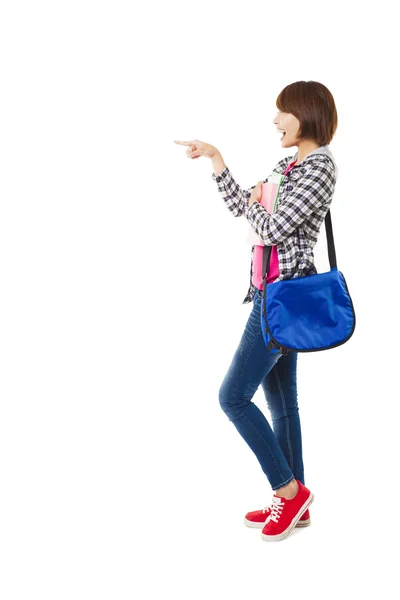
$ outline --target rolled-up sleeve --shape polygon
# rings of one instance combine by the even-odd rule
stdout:
[[[227,207],[236,218],[243,215],[248,207],[248,202],[252,191],[256,185],[256,184],[247,189],[243,190],[235,180],[232,175],[227,165],[218,177],[213,173],[211,177],[217,183],[218,189]],[[267,180],[267,179],[263,180],[264,184]]]
[[[308,220],[312,221],[313,214],[315,214],[319,223],[322,214],[326,214],[333,196],[336,180],[335,171],[332,162],[328,160],[317,163],[311,163],[303,166],[303,175],[299,179],[295,188],[278,206],[274,213],[269,214],[261,204],[255,202],[243,212],[252,227],[259,236],[265,245],[276,245],[290,236],[292,232]]]

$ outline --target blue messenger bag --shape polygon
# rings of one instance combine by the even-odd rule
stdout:
[[[265,246],[263,252],[263,291],[261,317],[261,325],[265,344],[270,352],[286,355],[290,352],[309,352],[325,350],[337,347],[348,341],[355,331],[355,314],[353,305],[344,276],[337,268],[330,209],[325,216],[325,222],[330,268],[329,272],[279,281],[266,284],[266,275],[269,265],[272,247]]]

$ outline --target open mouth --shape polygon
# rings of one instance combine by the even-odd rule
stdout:
[[[280,141],[281,139],[282,141],[286,133],[286,131],[281,129],[276,130],[279,132],[282,132],[283,134],[281,138],[280,137]]]

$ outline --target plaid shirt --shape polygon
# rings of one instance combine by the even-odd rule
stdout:
[[[213,180],[217,182],[218,189],[227,207],[235,217],[244,215],[266,246],[277,245],[280,275],[275,281],[300,277],[317,273],[314,263],[313,251],[321,226],[330,207],[335,187],[338,170],[329,146],[321,146],[309,154],[297,165],[293,166],[284,178],[279,189],[277,206],[274,214],[269,214],[259,202],[255,202],[248,206],[248,202],[255,185],[246,190],[241,189],[226,166],[219,176],[212,175]],[[255,292],[255,287],[252,283],[254,244],[251,249],[250,286],[242,304],[252,302]],[[289,163],[297,159],[298,152],[293,156],[287,157],[279,161],[273,171],[283,174]],[[268,177],[263,182],[268,182]]]

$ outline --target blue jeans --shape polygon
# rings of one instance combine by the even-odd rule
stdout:
[[[239,344],[219,391],[219,399],[221,407],[256,456],[274,492],[294,479],[298,479],[305,485],[302,452],[301,428],[297,398],[297,352],[289,352],[287,356],[268,352],[263,338],[260,321],[262,293],[256,288],[252,309]],[[272,420],[272,428],[263,413],[252,401],[254,394],[261,384]]]

